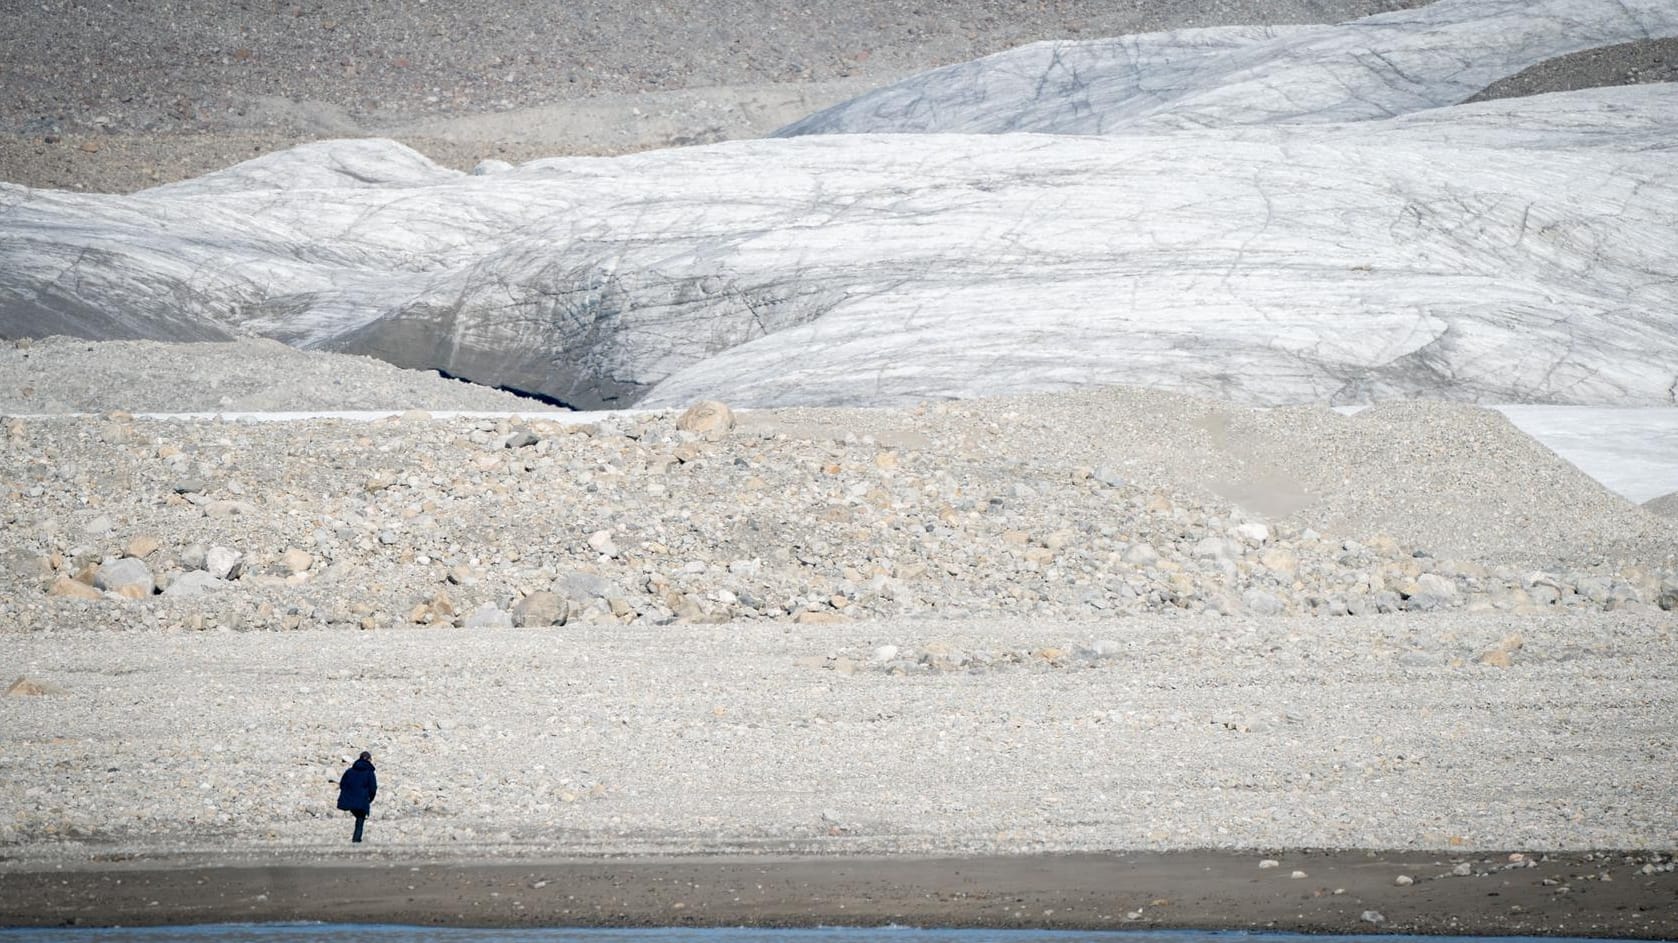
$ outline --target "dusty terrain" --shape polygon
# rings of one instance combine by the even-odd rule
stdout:
[[[523,160],[566,154],[609,154],[757,135],[904,75],[1045,39],[1110,36],[1178,27],[1258,23],[1334,22],[1417,5],[1420,0],[1229,0],[1215,4],[1151,2],[1119,6],[1082,0],[996,4],[965,0],[918,6],[876,1],[812,7],[773,0],[748,0],[646,9],[607,1],[537,6],[502,0],[465,7],[421,3],[375,12],[349,2],[184,3],[164,17],[144,7],[111,7],[65,1],[0,9],[0,58],[8,63],[0,98],[0,181],[64,189],[125,192],[190,177],[310,139],[365,136],[393,136],[448,166],[468,170],[481,159]]]

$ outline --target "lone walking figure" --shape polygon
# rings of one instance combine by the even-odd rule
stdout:
[[[351,812],[355,820],[355,825],[352,842],[359,843],[363,841],[363,827],[377,792],[377,777],[370,753],[363,751],[349,769],[344,772],[339,781],[340,791],[337,803],[337,809]]]

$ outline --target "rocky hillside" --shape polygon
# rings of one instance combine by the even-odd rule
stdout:
[[[1096,619],[1148,612],[1344,615],[1438,611],[1650,610],[1678,606],[1674,523],[1635,509],[1537,447],[1492,412],[1424,404],[1345,418],[1322,410],[1264,415],[1154,394],[1111,391],[1087,396],[954,403],[907,411],[756,411],[734,420],[725,407],[612,418],[598,423],[431,418],[423,412],[369,424],[330,420],[277,423],[145,422],[126,417],[11,419],[5,431],[4,624],[23,630],[548,625],[579,622],[835,621],[888,616],[1007,614]]]

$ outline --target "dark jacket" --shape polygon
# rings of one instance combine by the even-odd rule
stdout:
[[[337,802],[337,808],[341,810],[367,812],[376,795],[377,789],[377,780],[374,765],[366,759],[357,759],[350,769],[346,770],[339,780],[340,792]]]

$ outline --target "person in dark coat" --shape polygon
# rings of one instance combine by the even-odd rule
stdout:
[[[351,812],[355,820],[355,825],[352,842],[359,843],[363,841],[363,826],[377,792],[377,781],[375,769],[369,752],[364,751],[348,770],[344,772],[339,781],[340,790],[337,805],[338,809]]]

